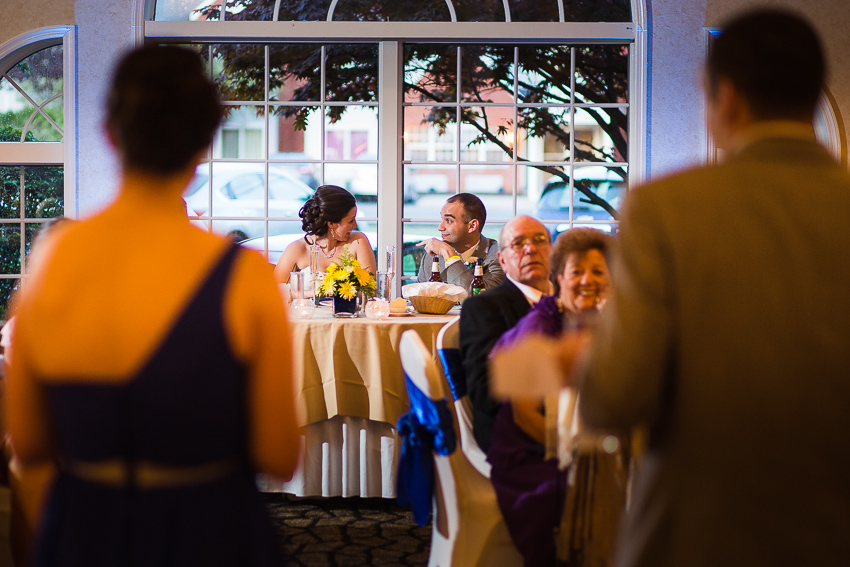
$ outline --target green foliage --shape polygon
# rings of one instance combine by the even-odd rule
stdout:
[[[23,88],[36,102],[40,103],[57,93],[61,93],[63,89],[63,61],[61,45],[54,45],[41,50],[29,56],[20,62],[9,71],[9,77]]]
[[[17,101],[13,106],[21,106],[21,108],[0,113],[0,141],[20,141],[20,131],[29,123],[25,141],[61,141],[64,124],[64,111],[62,103],[64,64],[61,45],[53,45],[30,55],[13,66],[4,77],[0,79],[0,88],[11,93]],[[14,130],[18,130],[18,138],[12,139]],[[18,89],[26,93],[26,97],[17,93]],[[41,111],[36,110],[36,106],[41,106]]]
[[[5,321],[7,318],[9,300],[14,290],[17,286],[19,281],[18,279],[0,279],[0,320]]]
[[[0,113],[0,141],[15,141],[20,142],[21,127],[28,121],[35,109],[29,106],[19,110]],[[24,141],[61,141],[63,135],[41,115],[37,115],[31,123]],[[42,111],[50,117],[60,128],[64,121],[64,114],[61,105],[43,107]],[[17,139],[10,139],[15,131],[18,135]]]
[[[20,227],[17,225],[4,225],[0,224],[0,274],[19,274],[21,266],[21,258]],[[5,320],[10,297],[13,290],[17,286],[18,279],[0,279],[0,320]]]
[[[22,133],[21,129],[16,129],[11,126],[0,124],[0,142],[20,142]],[[28,131],[24,141],[30,142],[33,141],[37,141],[37,139],[32,131]]]

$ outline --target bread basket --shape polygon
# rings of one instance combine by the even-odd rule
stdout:
[[[420,313],[431,314],[445,314],[457,303],[451,300],[437,297],[417,296],[412,296],[408,298],[416,311]]]

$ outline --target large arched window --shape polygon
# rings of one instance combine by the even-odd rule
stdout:
[[[73,201],[76,157],[73,145],[74,135],[66,136],[66,132],[74,132],[75,120],[73,92],[74,68],[74,27],[58,27],[41,29],[18,37],[0,47],[0,319],[5,319],[8,300],[13,289],[19,285],[27,270],[27,259],[34,235],[41,224],[53,217],[66,214],[75,215],[75,210],[66,208],[66,203]]]
[[[439,211],[449,194],[462,191],[479,194],[489,211],[484,233],[495,237],[503,223],[518,214],[535,214],[556,233],[578,224],[616,231],[618,209],[628,183],[642,180],[645,148],[644,108],[632,102],[644,100],[645,41],[643,4],[626,0],[602,0],[592,3],[563,0],[387,0],[383,1],[319,0],[312,4],[291,0],[227,0],[223,10],[221,1],[149,0],[142,15],[145,41],[190,44],[203,53],[229,111],[207,162],[201,166],[186,198],[190,210],[207,229],[249,239],[248,245],[267,250],[271,261],[302,232],[297,212],[309,190],[324,182],[344,186],[358,198],[358,223],[378,251],[392,244],[406,252],[396,256],[406,276],[415,274],[414,242],[437,235]],[[385,268],[385,254],[378,254],[379,268]]]
[[[817,140],[843,165],[847,166],[847,144],[844,135],[844,129],[837,106],[828,88],[824,87],[816,109],[813,124]]]

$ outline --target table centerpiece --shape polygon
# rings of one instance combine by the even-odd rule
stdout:
[[[336,261],[329,265],[320,288],[320,295],[333,298],[333,317],[356,317],[358,309],[358,299],[362,302],[364,298],[374,296],[376,289],[376,281],[372,273],[362,267],[360,263],[349,251],[346,245]]]

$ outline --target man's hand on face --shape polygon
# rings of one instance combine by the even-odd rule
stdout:
[[[441,256],[445,259],[458,254],[451,245],[441,240],[434,238],[430,238],[416,244],[417,247],[424,247],[424,250],[429,254],[433,256]]]

